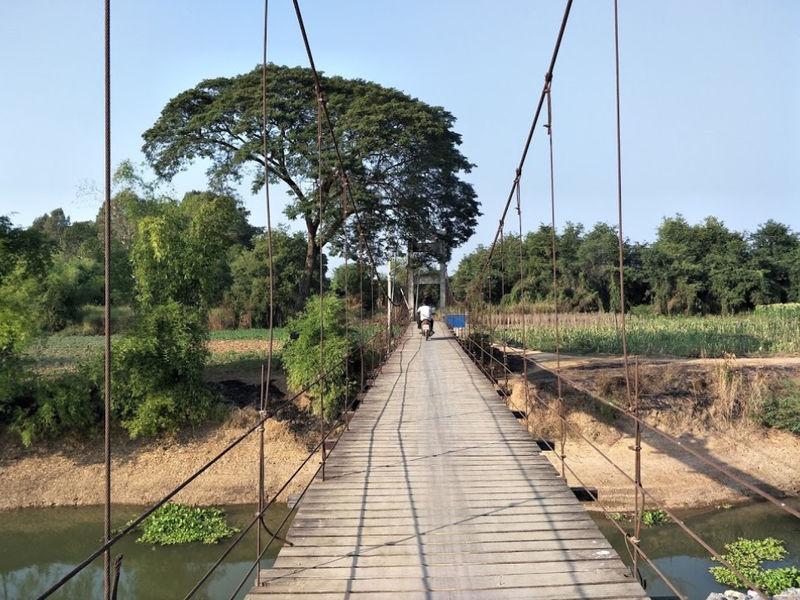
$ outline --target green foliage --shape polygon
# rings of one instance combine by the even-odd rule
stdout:
[[[680,315],[729,314],[749,310],[760,304],[800,302],[800,236],[784,225],[772,221],[764,222],[753,235],[729,230],[718,218],[710,217],[698,224],[690,224],[680,215],[662,220],[656,240],[652,244],[624,243],[627,307],[647,304],[657,314]],[[556,236],[556,251],[559,286],[559,305],[566,310],[589,312],[619,310],[618,266],[618,239],[614,227],[599,222],[588,232],[580,225],[568,223]],[[482,301],[502,304],[552,302],[552,256],[550,227],[543,225],[521,238],[509,235],[495,249],[488,269],[489,283],[482,293]],[[485,282],[476,279],[488,259],[488,248],[480,247],[465,257],[451,280],[455,296],[462,299],[473,286],[471,300],[475,300]]]
[[[148,544],[169,545],[199,542],[205,544],[214,544],[239,532],[239,529],[228,524],[222,509],[212,507],[206,508],[195,507],[174,503],[167,503],[158,509],[151,515],[144,520],[140,526],[142,533],[137,542]]]
[[[323,76],[321,85],[325,93],[327,109],[335,126],[360,210],[366,241],[377,254],[382,254],[384,237],[395,234],[399,239],[425,239],[438,235],[450,250],[467,240],[474,230],[479,212],[474,189],[459,176],[473,167],[459,150],[461,139],[452,129],[455,118],[443,108],[429,105],[394,89],[363,80]],[[215,189],[248,174],[248,166],[256,166],[253,189],[263,186],[261,123],[261,68],[242,75],[205,80],[168,101],[156,123],[143,135],[145,156],[158,174],[169,179],[196,159],[207,159],[211,164],[208,172]],[[306,226],[307,246],[303,290],[308,291],[323,248],[330,242],[339,249],[343,233],[352,237],[350,248],[358,246],[354,231],[342,232],[341,198],[343,192],[332,149],[326,147],[322,160],[324,165],[319,189],[316,185],[317,154],[313,144],[316,134],[314,81],[310,69],[268,65],[268,102],[270,106],[268,128],[269,151],[266,158],[273,178],[291,189],[286,214],[291,219],[301,218]],[[322,190],[327,208],[319,222],[316,196]],[[347,207],[348,216],[353,214],[353,205]],[[431,232],[433,223],[442,233]]]
[[[331,289],[338,296],[344,298],[346,292],[351,302],[355,302],[361,304],[366,314],[371,314],[375,307],[372,303],[377,303],[378,298],[375,296],[374,291],[371,286],[371,278],[369,269],[366,266],[362,268],[360,274],[358,265],[349,263],[346,270],[344,265],[341,265],[335,269],[331,283]]]
[[[800,435],[800,385],[795,381],[786,379],[779,388],[772,392],[761,407],[760,418],[763,424],[769,427],[779,428]]]
[[[44,325],[50,331],[57,331],[63,329],[69,324],[80,322],[83,313],[82,307],[86,305],[99,304],[103,302],[103,265],[98,261],[90,258],[66,257],[59,254],[54,261],[45,283],[46,289],[44,297]]]
[[[18,387],[13,412],[10,419],[10,429],[19,434],[24,445],[28,446],[38,439],[56,437],[65,433],[83,434],[94,429],[102,414],[101,394],[88,367],[82,366],[74,371],[60,373],[51,377],[33,377],[23,374],[24,384]]]
[[[799,319],[777,318],[773,316],[746,314],[740,315],[692,317],[631,314],[626,318],[629,352],[648,356],[721,357],[731,353],[737,356],[792,353],[800,352],[800,340],[797,335]],[[562,314],[559,322],[560,346],[563,352],[578,354],[622,354],[620,323],[614,314]],[[544,351],[555,351],[555,324],[551,315],[528,314],[526,318],[527,346]],[[507,339],[521,343],[522,325],[513,324],[500,330]],[[521,322],[518,315],[516,323]]]
[[[770,594],[778,594],[787,589],[800,585],[800,569],[793,566],[764,569],[763,563],[767,561],[778,561],[784,559],[787,553],[783,541],[770,537],[758,540],[741,538],[734,542],[725,545],[724,551],[720,556],[743,576],[763,591]],[[732,587],[745,589],[749,587],[731,570],[723,566],[711,567],[710,571],[718,583]]]
[[[124,337],[115,345],[113,355],[113,399],[115,413],[132,437],[155,435],[162,432],[176,432],[181,425],[198,425],[215,415],[215,399],[206,387],[202,377],[208,354],[205,344],[207,333],[204,314],[196,309],[186,308],[173,300],[149,309],[143,313],[131,334]]]
[[[249,316],[253,325],[264,327],[268,325],[269,317],[269,270],[267,237],[262,235],[255,238],[252,249],[244,249],[233,257],[231,264],[232,284],[225,295],[224,304],[232,309],[240,322],[244,316]],[[306,242],[302,233],[290,233],[284,228],[280,227],[273,230],[272,240],[273,248],[273,264],[275,272],[273,321],[276,326],[283,324],[304,306],[301,284],[304,275]],[[314,277],[318,277],[317,270]]]
[[[642,522],[645,526],[652,527],[664,524],[669,522],[670,518],[666,512],[659,509],[653,510],[645,510],[642,514]]]
[[[236,245],[247,237],[246,212],[236,199],[208,193],[190,192],[180,204],[170,202],[161,204],[157,214],[142,218],[138,223],[131,254],[138,302],[144,305],[153,305],[174,299],[184,305],[206,308],[218,304],[231,281],[229,254]]]
[[[773,304],[759,305],[755,306],[755,314],[761,316],[777,316],[791,318],[795,318],[800,317],[800,303],[796,302],[792,303]]]
[[[320,398],[324,407],[323,416],[327,419],[333,419],[341,409],[346,390],[353,383],[347,379],[347,373],[354,374],[356,370],[351,361],[346,362],[345,357],[357,347],[356,332],[346,329],[344,306],[342,300],[330,294],[324,296],[321,308],[319,296],[309,298],[302,313],[290,321],[287,326],[290,336],[282,351],[282,359],[287,375],[287,382],[290,389],[298,391],[308,386],[317,379],[322,372],[327,374],[324,385],[315,385],[308,391],[314,411],[319,411]],[[322,320],[324,358],[320,358],[320,324]]]

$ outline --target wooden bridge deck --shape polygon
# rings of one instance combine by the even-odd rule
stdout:
[[[409,598],[554,599],[647,598],[605,538],[525,430],[512,415],[494,389],[439,322],[436,336],[426,343],[412,328],[377,378],[342,439],[328,458],[325,481],[314,480],[287,535],[294,545],[283,547],[272,569],[261,572],[266,584],[253,589],[248,596],[251,600],[360,598],[367,599]]]

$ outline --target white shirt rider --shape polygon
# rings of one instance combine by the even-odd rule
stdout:
[[[426,319],[432,321],[433,319],[434,310],[433,307],[426,305],[421,305],[417,310],[419,317],[420,322]]]

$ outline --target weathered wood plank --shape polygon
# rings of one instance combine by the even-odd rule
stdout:
[[[444,326],[434,342],[425,342],[411,332],[364,396],[350,426],[327,459],[325,480],[318,476],[303,500],[287,536],[293,545],[283,547],[272,569],[262,572],[262,584],[251,591],[249,598],[368,599],[424,599],[484,598],[489,600],[647,598],[643,591],[523,426],[515,419],[493,387],[463,353],[455,341],[443,338]]]

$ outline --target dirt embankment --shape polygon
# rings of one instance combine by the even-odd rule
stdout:
[[[259,416],[253,408],[234,408],[224,423],[162,439],[142,441],[128,440],[124,432],[116,432],[113,444],[112,498],[116,504],[149,504],[161,498],[253,426]],[[101,438],[88,441],[69,440],[28,449],[22,448],[17,440],[6,434],[0,441],[0,509],[65,505],[90,505],[103,503],[104,475]],[[198,504],[256,503],[257,497],[259,436],[255,431],[176,496],[175,501]],[[266,423],[265,434],[266,454],[265,471],[267,493],[273,494],[302,462],[316,443],[316,429],[311,418],[296,407],[283,406]],[[318,463],[314,458],[281,497],[297,492],[307,481]]]
[[[739,478],[775,496],[800,495],[800,440],[793,434],[763,427],[754,417],[763,402],[787,380],[800,377],[800,359],[762,359],[692,360],[640,360],[638,374],[642,420],[679,439],[681,446],[645,429],[642,435],[642,479],[644,487],[669,507],[713,506],[745,500],[755,495],[713,466],[722,467]],[[633,505],[633,483],[602,456],[598,449],[632,478],[634,471],[634,429],[632,420],[597,399],[607,399],[622,407],[628,405],[625,375],[621,359],[563,357],[561,363],[562,387],[567,417],[565,454],[567,464],[575,474],[566,473],[571,484],[598,487],[602,502],[612,510],[630,510]],[[555,409],[557,396],[556,363],[553,355],[534,355],[528,384],[541,400],[530,399],[529,429],[534,436],[556,441],[556,452],[546,453],[560,471],[559,444],[562,423]],[[512,409],[525,410],[522,377],[513,379]],[[632,363],[629,372],[632,388],[636,370]],[[686,451],[687,447],[699,453],[708,463]]]

